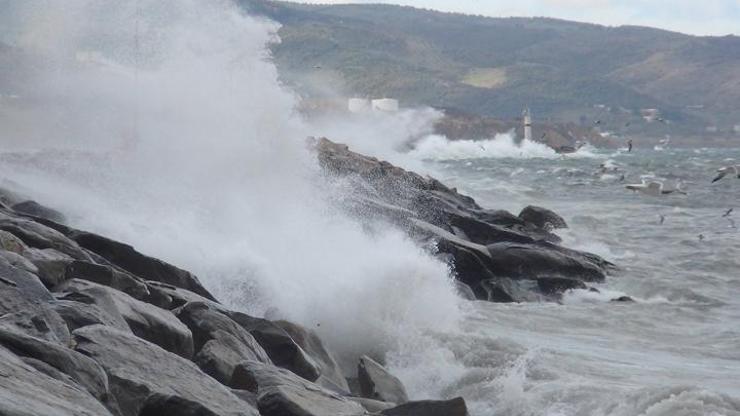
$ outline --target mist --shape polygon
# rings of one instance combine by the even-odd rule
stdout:
[[[25,52],[23,98],[13,125],[0,125],[1,142],[16,151],[2,155],[0,171],[5,179],[1,186],[22,191],[40,202],[62,209],[75,227],[94,231],[134,245],[139,250],[195,272],[214,295],[228,305],[254,314],[290,319],[316,330],[342,358],[346,369],[354,366],[359,353],[404,355],[403,343],[419,341],[429,329],[454,328],[461,313],[448,268],[397,230],[378,223],[372,235],[334,204],[343,188],[322,174],[305,137],[326,131],[349,143],[375,143],[380,150],[398,147],[400,138],[388,138],[388,130],[367,128],[359,134],[352,124],[325,120],[320,127],[306,122],[295,111],[297,96],[281,86],[265,45],[276,40],[276,24],[246,15],[228,0],[146,0],[127,2],[82,0],[73,2],[4,2],[18,18],[9,43]],[[430,116],[420,123],[402,122],[424,135]]]

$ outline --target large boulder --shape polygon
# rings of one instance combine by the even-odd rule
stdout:
[[[404,403],[408,401],[408,396],[404,386],[399,379],[391,374],[380,364],[368,357],[363,355],[359,360],[358,367],[358,379],[362,396],[371,399],[398,404]]]
[[[270,321],[250,316],[240,312],[230,311],[224,311],[228,316],[244,328],[248,330],[267,353],[271,361],[276,365],[286,369],[310,381],[316,381],[321,375],[320,365],[296,343],[287,331]]]
[[[51,288],[64,281],[67,266],[75,260],[70,256],[51,248],[44,249],[28,248],[22,253],[23,257],[30,261],[38,270],[38,276],[46,287]]]
[[[191,302],[182,307],[175,310],[175,314],[192,332],[196,354],[194,361],[205,372],[224,384],[228,384],[236,365],[245,360],[251,360],[269,364],[271,362],[266,352],[248,331],[221,312],[203,302]]]
[[[382,410],[380,414],[386,416],[468,416],[467,407],[463,398],[458,397],[450,400],[444,400],[440,401],[430,400],[410,402],[406,403],[390,409]]]
[[[118,315],[123,319],[134,334],[180,356],[190,359],[194,353],[193,339],[191,331],[171,312],[137,300],[126,294],[117,290],[88,281],[76,279],[71,279],[58,288],[60,292],[59,296],[61,300],[74,301],[96,305],[109,315],[114,316]]]
[[[92,233],[79,231],[72,231],[69,236],[73,239],[82,247],[96,253],[112,263],[135,275],[147,280],[153,280],[158,281],[189,290],[211,300],[216,300],[202,285],[197,277],[186,271],[155,258],[144,255],[135,250],[132,246],[109,239]]]
[[[361,405],[299,377],[288,371],[252,361],[244,361],[237,366],[232,377],[232,385],[237,388],[257,393],[257,403],[261,416],[358,416],[367,414]]]
[[[551,245],[540,243],[530,244],[501,242],[488,245],[487,249],[494,260],[490,270],[497,276],[516,278],[528,278],[532,279],[543,276],[564,277],[586,281],[603,281],[606,276],[603,268],[592,262],[590,258],[575,253],[561,250]]]
[[[568,228],[566,221],[559,215],[551,210],[541,207],[531,205],[526,207],[520,212],[519,217],[526,222],[534,225],[540,228],[549,229]]]
[[[59,223],[65,223],[67,218],[60,212],[51,208],[49,208],[38,203],[35,201],[29,200],[14,204],[10,207],[15,211],[19,213],[45,219]]]
[[[275,321],[274,323],[288,333],[291,337],[314,361],[318,365],[321,374],[315,382],[323,387],[339,392],[348,393],[350,389],[344,376],[333,354],[329,351],[316,333],[294,323],[286,321]]]
[[[90,357],[103,367],[108,376],[112,392],[115,396],[123,416],[139,416],[144,409],[151,414],[174,415],[182,413],[188,403],[200,410],[196,415],[239,416],[258,416],[257,411],[238,398],[226,387],[204,373],[193,363],[131,334],[101,325],[92,325],[77,330],[73,332],[76,342],[76,350]],[[160,399],[150,399],[154,395]],[[160,413],[150,413],[155,409]]]
[[[0,347],[0,390],[0,415],[7,416],[113,416],[106,408],[84,389],[51,377],[29,365],[5,348]]]
[[[36,221],[30,219],[17,217],[0,211],[0,229],[8,232],[19,238],[26,246],[41,249],[54,249],[71,257],[78,260],[91,261],[90,257],[77,243],[58,231],[48,226]]]
[[[114,266],[104,265],[81,261],[73,261],[67,265],[65,272],[65,279],[79,279],[86,280],[113,288],[125,293],[139,300],[145,301],[149,299],[150,295],[149,289],[145,282],[138,277],[124,271]]]
[[[37,276],[21,269],[15,268],[0,257],[0,326],[10,327],[20,332],[52,342],[64,345],[68,345],[70,341],[70,335],[64,320],[50,307],[54,300],[50,292],[46,289]]]
[[[0,344],[18,356],[31,358],[45,363],[68,376],[97,399],[101,401],[107,401],[108,383],[106,375],[100,366],[91,359],[73,350],[23,334],[10,331],[0,327]]]

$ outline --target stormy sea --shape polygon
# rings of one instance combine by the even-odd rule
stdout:
[[[277,41],[275,24],[249,15],[228,1],[148,1],[101,4],[95,1],[59,2],[40,8],[24,2],[15,10],[18,26],[7,31],[28,56],[16,83],[24,104],[3,111],[0,187],[64,212],[69,225],[131,244],[138,250],[193,272],[213,295],[231,308],[269,319],[286,319],[313,329],[336,355],[347,377],[362,353],[382,357],[388,370],[403,382],[412,400],[463,397],[472,416],[507,415],[740,415],[740,236],[734,220],[740,221],[740,181],[730,175],[712,184],[717,168],[738,163],[740,150],[658,147],[637,142],[633,150],[584,148],[563,156],[541,143],[517,140],[512,133],[471,141],[452,141],[434,134],[432,126],[440,113],[431,109],[408,109],[397,113],[308,119],[295,110],[301,97],[282,84],[265,45]],[[558,300],[530,298],[523,302],[501,303],[463,299],[454,286],[454,268],[391,224],[373,224],[336,206],[357,184],[325,178],[305,138],[325,136],[358,152],[434,178],[485,206],[518,213],[527,205],[545,206],[561,215],[569,227],[554,231],[567,247],[597,254],[617,266],[605,281],[565,292]],[[659,181],[674,192],[653,196],[626,189],[643,181]]]

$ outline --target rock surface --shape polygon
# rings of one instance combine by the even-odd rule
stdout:
[[[458,397],[450,400],[440,401],[435,401],[431,400],[411,402],[389,409],[381,411],[381,415],[388,416],[468,416],[467,408],[464,400]]]
[[[362,395],[366,398],[398,404],[402,404],[408,401],[408,396],[405,388],[398,378],[391,374],[381,365],[367,356],[363,356],[359,358],[358,371],[358,379]]]
[[[478,299],[494,301],[519,301],[522,297],[509,295],[501,286],[506,279],[522,280],[530,282],[520,287],[531,287],[535,292],[526,299],[553,300],[557,299],[539,296],[536,281],[542,277],[557,277],[585,282],[602,281],[614,266],[596,255],[567,249],[557,244],[561,240],[551,230],[568,227],[565,219],[545,208],[528,206],[517,216],[505,211],[483,209],[472,199],[430,177],[423,177],[380,160],[350,151],[348,147],[323,138],[313,141],[321,165],[328,174],[356,182],[356,192],[343,202],[347,210],[363,219],[370,218],[384,220],[407,230],[410,235],[420,241],[437,247],[437,254],[448,262],[455,272],[457,279],[469,287]]]

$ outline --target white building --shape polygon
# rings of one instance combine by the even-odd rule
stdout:
[[[395,112],[399,111],[399,104],[398,100],[394,99],[386,98],[380,99],[375,99],[371,101],[371,106],[374,111]]]
[[[360,113],[369,111],[371,108],[371,104],[369,99],[361,98],[350,98],[348,101],[348,110],[353,113]]]

